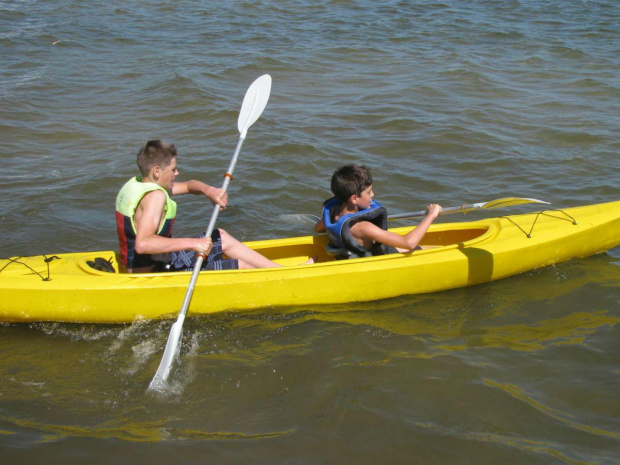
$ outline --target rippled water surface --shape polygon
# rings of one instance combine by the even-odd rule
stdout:
[[[282,213],[317,213],[329,192],[329,176],[343,162],[362,162],[373,169],[375,194],[393,212],[419,210],[432,201],[447,206],[511,196],[542,198],[560,208],[620,199],[620,2],[610,1],[265,1],[87,2],[1,1],[0,29],[1,257],[117,248],[113,200],[124,181],[136,173],[135,155],[145,139],[162,138],[178,145],[181,177],[219,184],[236,145],[238,111],[248,85],[261,74],[271,73],[273,85],[268,107],[248,133],[230,190],[231,206],[217,222],[242,240],[308,234],[307,225],[280,222]],[[0,445],[3,463],[450,463],[599,464],[620,462],[620,248],[604,254],[565,263],[487,285],[441,293],[362,304],[223,314],[186,320],[181,358],[168,393],[144,393],[161,357],[172,321],[141,322],[126,326],[40,324],[0,326]],[[175,233],[193,236],[205,228],[212,209],[198,198],[181,198]]]

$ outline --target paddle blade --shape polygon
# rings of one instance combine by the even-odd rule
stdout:
[[[180,342],[185,314],[180,314],[176,322],[172,326],[164,353],[158,369],[149,386],[148,390],[161,390],[165,387],[165,383],[168,377],[174,360],[178,354],[180,347]]]
[[[260,117],[267,104],[270,94],[272,79],[270,75],[265,74],[254,81],[248,89],[244,98],[238,120],[238,130],[244,140],[250,126]]]
[[[310,214],[283,214],[285,215],[280,215],[280,219],[290,224],[307,223],[311,224],[315,224],[321,220],[318,216]]]
[[[530,203],[545,204],[551,204],[548,202],[536,199],[528,198],[503,198],[494,200],[481,204],[476,204],[479,208],[483,208],[487,209],[513,206]]]

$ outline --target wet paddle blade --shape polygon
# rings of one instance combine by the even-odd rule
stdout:
[[[173,325],[171,329],[163,356],[157,371],[150,384],[148,390],[162,390],[165,386],[174,360],[178,354],[180,349],[180,343],[185,315],[184,314],[180,314],[177,320]]]

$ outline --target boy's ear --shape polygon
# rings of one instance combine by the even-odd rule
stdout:
[[[349,202],[355,205],[357,205],[359,198],[356,194],[354,194],[349,198]]]
[[[159,178],[161,174],[162,170],[160,166],[156,165],[151,170],[151,178],[155,180]]]

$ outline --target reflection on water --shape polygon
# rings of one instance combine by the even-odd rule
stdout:
[[[136,423],[124,418],[113,422],[100,424],[88,427],[82,427],[45,424],[34,421],[4,417],[0,414],[0,422],[6,423],[19,430],[25,430],[36,431],[38,438],[35,442],[49,442],[62,440],[68,437],[79,438],[114,439],[136,442],[157,442],[171,439],[182,440],[208,440],[212,441],[251,440],[269,439],[280,436],[285,436],[292,433],[291,431],[255,434],[248,434],[232,432],[209,432],[170,427],[166,421]],[[5,430],[3,434],[15,434]]]
[[[523,351],[543,349],[552,345],[575,344],[584,343],[586,338],[605,325],[613,326],[620,321],[620,317],[614,317],[603,311],[594,313],[575,313],[562,318],[544,321],[534,325],[518,325],[499,327],[486,330],[484,334],[469,338],[467,347],[500,347]],[[452,346],[445,348],[451,350],[460,350],[461,348]]]
[[[484,383],[489,386],[501,390],[509,395],[533,408],[544,415],[551,417],[554,421],[558,421],[571,428],[577,429],[591,434],[620,439],[620,433],[589,426],[582,424],[571,419],[571,415],[566,413],[561,412],[549,407],[527,395],[525,391],[517,386],[505,385],[488,380],[484,380]]]

